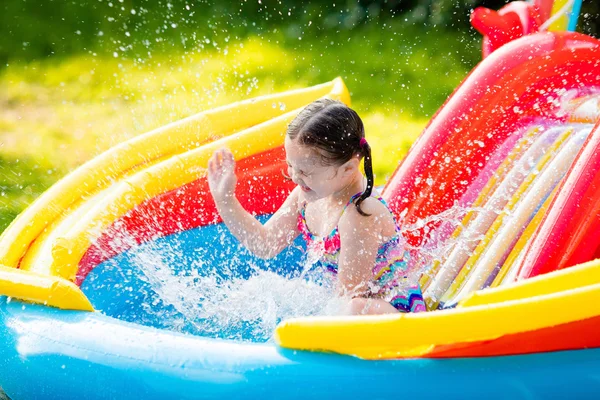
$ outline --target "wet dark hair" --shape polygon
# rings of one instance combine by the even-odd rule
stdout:
[[[360,204],[371,195],[374,183],[371,155],[371,149],[364,139],[365,135],[364,126],[362,121],[356,112],[341,102],[329,99],[319,99],[306,106],[290,124],[287,131],[288,137],[302,145],[316,148],[321,155],[324,164],[338,166],[344,164],[357,154],[364,157],[364,168],[367,179],[367,186],[364,192],[354,201],[358,212],[365,217],[371,215],[362,211]]]

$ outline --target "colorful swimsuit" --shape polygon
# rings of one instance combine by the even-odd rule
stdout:
[[[369,297],[384,299],[394,306],[399,312],[420,312],[426,310],[418,280],[409,277],[407,266],[410,256],[409,252],[403,250],[401,235],[394,217],[396,228],[396,234],[389,240],[379,246],[373,270],[373,279],[369,284]],[[305,215],[305,203],[298,214],[298,228],[306,241],[308,253],[316,256],[315,266],[323,268],[335,275],[338,271],[338,263],[341,245],[339,232],[337,225],[330,234],[324,238],[312,234],[308,228]],[[346,209],[361,194],[358,193],[351,198],[342,211],[342,216]],[[387,203],[380,197],[376,197],[388,208]]]

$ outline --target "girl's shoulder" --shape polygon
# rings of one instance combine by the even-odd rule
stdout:
[[[283,214],[297,214],[300,210],[303,205],[300,194],[300,187],[295,187],[290,193],[278,210],[278,213]]]
[[[339,231],[347,229],[367,229],[375,227],[383,232],[386,231],[395,231],[395,221],[390,211],[386,205],[376,197],[368,197],[360,205],[361,209],[367,216],[361,215],[354,203],[350,204],[342,215],[339,222]]]

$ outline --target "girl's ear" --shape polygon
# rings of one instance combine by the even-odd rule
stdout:
[[[343,176],[350,176],[354,175],[357,169],[359,169],[360,165],[360,159],[357,157],[352,157],[350,160],[345,163],[341,165],[339,170]]]

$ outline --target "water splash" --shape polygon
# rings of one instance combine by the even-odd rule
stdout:
[[[228,276],[223,277],[216,273],[206,273],[207,268],[192,268],[190,272],[175,271],[172,262],[165,258],[172,258],[174,253],[166,254],[165,249],[159,250],[148,247],[133,254],[132,264],[141,272],[143,280],[147,282],[158,298],[152,303],[142,307],[155,308],[161,302],[174,308],[175,312],[161,311],[159,317],[167,320],[171,329],[209,337],[215,337],[233,340],[261,342],[270,340],[276,326],[281,320],[300,316],[321,315],[335,315],[344,313],[347,299],[335,296],[331,282],[307,266],[301,273],[290,276],[284,276],[254,267],[249,277],[234,276],[232,272],[226,271]],[[198,271],[205,271],[203,275]]]

